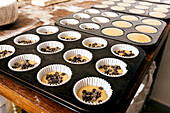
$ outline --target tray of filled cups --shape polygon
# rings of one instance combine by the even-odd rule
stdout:
[[[113,11],[117,11],[126,13],[131,14],[139,15],[143,16],[147,16],[161,19],[169,19],[170,17],[170,5],[167,5],[154,3],[142,1],[126,0],[120,0],[118,1],[102,1],[101,3],[97,4],[94,5],[93,8],[101,9],[105,9]]]
[[[164,21],[156,19],[145,17],[131,15],[103,10],[91,8],[87,9],[85,9],[79,12],[72,14],[61,19],[56,21],[56,25],[57,25],[72,29],[79,31],[85,32],[90,34],[94,34],[94,35],[112,39],[132,44],[144,46],[152,46],[158,44],[160,38],[163,31],[166,26],[166,24]]]
[[[166,9],[168,4],[169,5],[170,5],[170,1],[168,0],[141,0],[144,1],[154,3],[158,3],[163,5],[163,7],[164,5]]]
[[[138,75],[138,70],[141,66],[146,56],[144,50],[139,47],[134,46],[106,38],[98,37],[97,36],[57,26],[41,26],[9,39],[0,43],[0,72],[9,77],[10,77],[20,83],[25,85],[51,99],[65,106],[78,112],[101,112],[113,110],[117,110],[117,106],[121,106],[119,102],[122,98],[123,95],[126,95],[127,90],[135,75]]]

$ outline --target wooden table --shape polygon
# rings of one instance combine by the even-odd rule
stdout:
[[[45,8],[41,7],[33,6],[30,5],[29,2],[24,3],[21,9],[20,10],[20,14],[19,18],[16,23],[13,24],[6,27],[6,31],[1,28],[0,34],[0,38],[2,36],[7,36],[5,35],[11,36],[15,35],[19,33],[35,27],[44,24],[49,24],[54,23],[55,19],[61,18],[78,10],[82,10],[80,9],[83,8],[89,7],[95,4],[100,1],[90,1],[92,2],[86,1],[81,1],[77,2],[73,0],[69,2],[60,4],[53,5]],[[46,113],[68,113],[75,112],[51,100],[32,90],[14,81],[7,77],[6,77],[0,73],[0,95],[2,95],[17,105],[20,106],[27,111],[31,113],[39,113],[37,112]],[[148,70],[153,61],[157,58],[159,59],[163,50],[169,30],[170,26],[170,22],[166,28],[162,36],[162,40],[161,40],[159,45],[153,49],[148,51],[146,51],[147,57],[143,65],[138,74],[129,88],[129,91],[126,96],[122,97],[122,104],[117,112],[125,112],[127,109],[139,86],[140,85]],[[39,8],[41,8],[38,10],[45,11],[49,11],[48,15],[54,15],[48,20],[49,19],[43,21],[37,21],[42,19],[43,18],[38,18],[34,19],[28,18],[28,14],[27,16],[25,16],[28,10],[32,11],[27,8],[34,8],[32,10]],[[31,27],[30,25],[29,27],[25,24],[23,24],[23,21],[31,23],[33,23]],[[68,10],[68,5],[72,7],[73,7],[72,11]],[[16,32],[16,33],[11,34],[10,35],[11,31]],[[11,25],[10,29],[7,28]],[[36,15],[30,15],[33,17]],[[20,29],[23,28],[22,30]]]

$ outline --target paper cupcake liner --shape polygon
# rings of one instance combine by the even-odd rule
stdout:
[[[100,23],[108,23],[110,20],[108,18],[102,17],[93,17],[92,20],[93,22]]]
[[[0,57],[0,59],[3,59],[8,57],[14,54],[15,52],[15,48],[13,46],[9,45],[0,45],[0,50],[4,50],[11,51],[13,52],[8,55],[9,56]]]
[[[35,31],[39,34],[44,35],[49,35],[57,33],[59,31],[58,27],[54,26],[43,26],[41,27],[40,27]],[[50,33],[45,33],[47,32],[52,32]]]
[[[81,34],[79,32],[73,31],[64,31],[66,32],[61,32],[58,36],[59,39],[63,41],[76,41],[80,39],[81,39]],[[61,38],[61,37],[65,37],[66,36],[76,37],[76,39],[74,40],[66,40]]]
[[[113,5],[114,3],[114,1],[102,1],[101,4],[109,5]]]
[[[68,24],[72,25],[76,25],[80,22],[76,19],[62,19],[61,21],[60,19],[60,24],[65,25],[70,25]]]
[[[105,9],[103,8],[108,8],[108,5],[104,4],[96,4],[92,7],[96,8],[100,8]]]
[[[123,2],[128,3],[136,3],[136,1],[134,0],[123,0]]]
[[[105,39],[97,37],[91,37],[84,39],[82,42],[83,46],[84,46],[91,49],[102,49],[106,47],[108,43]],[[104,46],[102,47],[95,47],[97,48],[93,47],[90,47],[85,44],[89,44],[87,43],[97,43],[104,44]]]
[[[111,51],[115,56],[123,58],[134,58],[138,56],[139,52],[139,51],[136,47],[126,44],[115,44],[117,45],[113,45],[111,48]],[[136,54],[133,56],[121,56],[115,53],[116,52],[113,52],[117,50],[123,50],[132,51],[132,53]]]
[[[73,89],[73,93],[76,98],[81,102],[85,104],[92,105],[98,105],[102,104],[106,102],[111,98],[113,90],[112,91],[111,86],[106,80],[96,77],[88,77],[83,79],[82,79],[77,82],[74,86]],[[99,103],[98,102],[96,103],[90,102],[86,102],[81,99],[77,96],[77,94],[80,89],[81,88],[86,86],[94,86],[103,87],[103,88],[106,92],[108,97],[106,98],[107,99]]]
[[[31,70],[39,66],[41,62],[41,58],[38,56],[34,54],[24,54],[17,56],[13,58],[8,62],[8,66],[11,70],[19,72],[23,72]],[[34,65],[34,67],[22,70],[19,70],[12,68],[13,65],[18,62],[25,61],[25,60],[29,60],[37,62],[38,63]]]
[[[96,14],[100,13],[100,11],[96,9],[88,9],[84,10],[85,13],[92,14]]]
[[[72,76],[72,72],[70,68],[68,66],[60,64],[52,64],[54,65],[49,65],[45,67],[42,68],[37,74],[37,80],[42,84],[46,86],[60,86],[66,83],[70,80]],[[69,77],[67,80],[59,84],[47,84],[41,81],[42,77],[48,73],[50,72],[54,72],[55,71],[66,73]]]
[[[74,18],[81,19],[87,19],[91,17],[89,14],[83,13],[77,13],[73,15]]]
[[[84,23],[79,26],[81,29],[88,30],[85,28],[94,28],[94,30],[96,30],[100,28],[101,27],[97,24],[93,23]]]
[[[117,13],[111,12],[102,12],[101,15],[107,17],[117,17],[119,15]]]
[[[30,34],[25,34],[23,35],[18,36],[14,39],[14,43],[18,45],[32,45],[36,43],[40,40],[40,37],[38,35]],[[33,42],[34,43],[26,44],[22,44],[18,43],[18,41],[22,41],[23,40],[32,40]]]
[[[68,62],[68,63],[75,64],[85,64],[91,61],[93,56],[92,53],[87,50],[83,49],[72,49],[67,51],[66,51],[63,56],[64,60]],[[79,53],[80,55],[85,57],[88,58],[88,61],[82,62],[74,62],[67,60],[69,57],[76,55],[78,55]]]
[[[64,49],[64,45],[60,42],[56,41],[48,41],[44,42],[38,45],[37,48],[38,52],[42,53],[43,54],[54,54],[59,52],[63,50]],[[60,49],[60,50],[53,52],[45,52],[41,51],[41,48],[46,48],[47,46],[52,47],[59,47]]]
[[[126,69],[127,65],[126,63],[118,59],[112,58],[102,58],[104,59],[99,59],[101,60],[97,61],[96,66],[97,71],[103,75],[110,77],[120,77],[124,75],[129,71]],[[123,73],[119,75],[111,75],[103,73],[99,70],[99,66],[101,66],[102,65],[116,65],[120,66],[123,71]]]

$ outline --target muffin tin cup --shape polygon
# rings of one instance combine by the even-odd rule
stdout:
[[[139,51],[136,47],[126,44],[115,44],[117,45],[113,45],[111,48],[111,52],[116,56],[122,58],[127,58],[128,59],[137,57],[139,55]],[[134,52],[134,56],[121,56],[115,53],[116,52],[113,52],[118,50],[123,50],[132,51],[133,54]]]
[[[38,35],[32,34],[23,34],[25,35],[20,35],[15,38],[14,41],[15,44],[20,45],[26,46],[27,45],[32,45],[36,43],[40,40],[40,37]],[[17,42],[19,41],[23,41],[24,40],[32,40],[33,42],[34,43],[26,44],[21,44]]]
[[[107,18],[105,17],[93,17],[92,20],[94,22],[99,23],[103,24],[101,23],[107,23],[111,21]]]
[[[83,46],[90,49],[102,49],[106,47],[108,43],[105,39],[97,37],[91,37],[84,39],[82,42]],[[86,45],[89,43],[97,43],[105,45],[102,47],[90,47]]]
[[[0,57],[0,59],[3,59],[8,57],[14,54],[15,52],[15,48],[13,46],[9,45],[0,45],[0,50],[5,50],[13,52],[8,55],[3,57]]]
[[[87,19],[91,17],[89,14],[83,13],[75,13],[73,16],[74,18],[79,19]]]
[[[44,67],[40,70],[39,71],[37,74],[37,78],[38,82],[42,84],[42,85],[49,86],[60,86],[66,83],[70,80],[72,76],[72,72],[70,68],[68,66],[60,64],[51,64],[53,65],[49,65],[45,67]],[[41,81],[42,77],[48,73],[51,72],[56,72],[54,71],[66,73],[69,77],[67,80],[59,84],[58,83],[56,84],[47,84]]]
[[[28,71],[34,69],[39,66],[41,62],[41,58],[38,56],[34,54],[21,54],[23,55],[19,55],[11,59],[8,63],[8,67],[12,70],[18,72],[23,72]],[[27,60],[28,60],[36,62],[36,65],[35,63],[34,67],[22,70],[19,70],[12,68],[13,65],[18,62],[24,61]]]
[[[76,41],[80,39],[81,39],[81,34],[79,32],[73,31],[64,31],[66,32],[61,32],[58,36],[58,37],[60,40],[69,42]],[[76,37],[76,39],[72,40],[68,40],[61,38],[64,37],[67,36]]]
[[[73,49],[66,51],[63,56],[64,60],[69,63],[74,64],[85,64],[91,61],[93,56],[92,53],[87,50],[83,49]],[[69,57],[73,56],[78,55],[79,53],[80,55],[85,57],[88,58],[88,61],[82,62],[73,62],[68,60]]]
[[[36,31],[38,34],[43,35],[51,35],[56,33],[60,30],[56,27],[54,26],[42,26],[44,27],[39,27]],[[48,33],[49,32],[51,33]]]
[[[99,14],[101,12],[97,9],[90,8],[85,10],[84,9],[84,13],[91,14]]]
[[[84,78],[80,80],[74,85],[73,89],[73,93],[76,98],[81,102],[88,105],[98,105],[102,104],[106,102],[111,98],[113,90],[112,91],[111,86],[106,80],[96,77],[86,77],[88,78]],[[81,99],[77,96],[77,93],[80,89],[81,88],[86,86],[94,86],[103,87],[103,88],[106,92],[107,93],[107,97],[106,100],[103,101],[99,103],[100,102],[95,103],[91,102],[86,102]]]
[[[76,19],[63,19],[59,22],[63,25],[69,25],[69,24],[73,26],[79,24],[79,21]]]
[[[101,74],[109,77],[120,77],[125,75],[128,71],[126,68],[127,68],[127,64],[124,62],[118,59],[112,58],[104,58],[102,59],[101,59],[96,62],[96,66],[95,66],[97,71]],[[123,73],[119,75],[112,75],[106,74],[100,71],[99,68],[101,65],[116,65],[120,66],[123,71]]]
[[[102,16],[109,17],[117,17],[119,15],[117,13],[111,12],[107,11],[109,12],[105,12],[101,13]]]
[[[63,50],[64,49],[64,45],[60,42],[56,41],[48,41],[44,42],[38,45],[37,48],[38,52],[42,53],[43,54],[54,54],[59,52]],[[41,48],[46,48],[47,46],[52,47],[58,47],[61,49],[59,50],[58,50],[54,52],[45,52],[41,51]]]
[[[100,26],[98,24],[92,23],[82,23],[84,24],[80,24],[79,27],[84,30],[89,30],[86,28],[91,28],[92,30],[96,30],[100,29]]]

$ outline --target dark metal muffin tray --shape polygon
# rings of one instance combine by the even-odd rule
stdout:
[[[128,22],[129,22],[133,25],[129,28],[119,28],[119,29],[123,30],[124,34],[120,36],[112,36],[106,35],[101,32],[103,28],[111,27],[118,28],[118,27],[113,26],[112,23],[113,22],[118,20],[122,20],[120,17],[128,14],[114,12],[118,14],[118,16],[116,17],[106,17],[107,18],[111,21],[107,23],[97,23],[100,27],[100,29],[94,30],[86,30],[79,28],[80,24],[85,23],[95,23],[91,19],[94,17],[105,17],[103,16],[100,14],[104,12],[108,12],[105,10],[100,10],[99,8],[99,10],[101,13],[95,14],[91,14],[91,17],[87,19],[77,19],[79,21],[79,24],[75,25],[63,25],[59,22],[62,20],[67,19],[76,19],[73,16],[75,13],[58,20],[57,19],[55,24],[60,26],[72,29],[79,31],[80,31],[91,34],[102,37],[109,38],[111,39],[120,41],[140,46],[150,47],[154,46],[158,44],[162,34],[166,26],[166,23],[164,21],[160,20],[159,20],[162,24],[158,26],[152,26],[154,27],[158,30],[157,31],[156,33],[145,33],[137,31],[135,28],[138,25],[147,25],[142,22],[143,19],[148,19],[148,17],[136,16],[139,19],[136,21],[126,21]],[[132,41],[127,38],[127,35],[132,32],[137,33],[142,33],[147,35],[151,37],[152,40],[150,42],[146,43],[140,43]],[[85,13],[84,12],[86,9],[83,10],[76,13]],[[152,19],[151,17],[150,19]],[[125,21],[127,20],[124,20]]]
[[[166,14],[166,17],[161,18],[159,17],[154,17],[149,14],[151,12],[156,12],[152,10],[155,8],[157,8],[158,3],[153,3],[145,1],[137,1],[134,3],[128,3],[132,6],[127,7],[121,6],[125,8],[124,10],[115,10],[110,8],[113,6],[119,6],[116,4],[121,3],[127,3],[122,1],[122,0],[118,1],[114,1],[114,4],[112,5],[108,5],[108,7],[106,8],[96,8],[99,9],[105,9],[113,11],[124,12],[125,13],[132,14],[136,15],[147,16],[160,19],[169,19],[170,17],[170,8],[167,8],[169,11],[163,14]],[[143,2],[150,3],[153,5],[142,5],[143,6],[147,6],[150,8],[146,9],[140,9],[143,10],[146,12],[142,13],[133,13],[128,10],[133,9],[138,9],[134,7],[138,5],[141,5],[141,4],[138,3]],[[92,7],[95,8],[97,7]]]
[[[62,27],[56,26],[59,28],[59,32],[52,35],[40,35],[36,33],[36,28],[21,34],[19,35],[26,34],[36,34],[40,36],[40,41],[35,44],[26,46],[20,46],[15,44],[14,41],[14,37],[0,43],[0,45],[5,44],[12,45],[16,49],[15,53],[11,56],[0,60],[0,73],[9,77],[26,86],[47,97],[73,110],[77,112],[104,112],[112,110],[113,111],[117,111],[121,106],[120,100],[126,95],[127,90],[130,86],[130,82],[131,84],[134,77],[138,75],[138,71],[141,67],[146,56],[144,50],[139,47],[137,47],[139,51],[139,55],[135,58],[129,59],[125,59],[119,58],[115,56],[112,54],[110,49],[112,45],[118,44],[122,44],[122,42],[115,41],[110,39],[106,39],[108,43],[107,47],[103,49],[99,50],[95,50],[89,49],[83,46],[82,44],[82,40],[88,37],[94,37],[94,35],[87,34],[82,32],[78,32],[82,34],[82,38],[79,40],[74,42],[70,42],[62,41],[57,38],[58,34],[64,31],[70,31],[70,29],[67,29]],[[102,78],[109,82],[113,91],[113,93],[111,97],[107,102],[100,105],[92,106],[94,105],[87,105],[83,103],[76,99],[73,93],[73,87],[77,81],[86,77],[97,77]],[[45,86],[38,82],[37,78],[37,74],[40,69],[51,64],[63,64],[71,68],[73,74],[71,80],[66,83],[66,84],[59,86],[53,87],[49,86]],[[126,63],[127,63],[128,67],[127,66],[128,71],[127,74],[121,77],[115,78],[105,76],[98,73],[96,69],[95,70],[95,65],[98,60],[102,58],[108,58],[115,58],[120,59]],[[16,56],[23,54],[34,54],[38,55],[41,59],[41,64],[36,68],[32,70],[24,72],[16,72],[9,69],[8,64],[9,60]],[[63,54],[67,51],[74,48],[80,48],[88,50],[93,54],[93,58],[92,59],[89,63],[80,65],[76,65],[68,63],[63,59]],[[36,48],[38,44],[39,44],[45,41],[58,41],[63,43],[64,45],[64,50],[58,53],[49,55],[42,54],[38,52]]]
[[[165,4],[170,5],[170,1],[168,0],[162,0],[158,1],[154,0],[141,0],[144,1],[154,3],[158,3],[163,4],[167,5]]]

